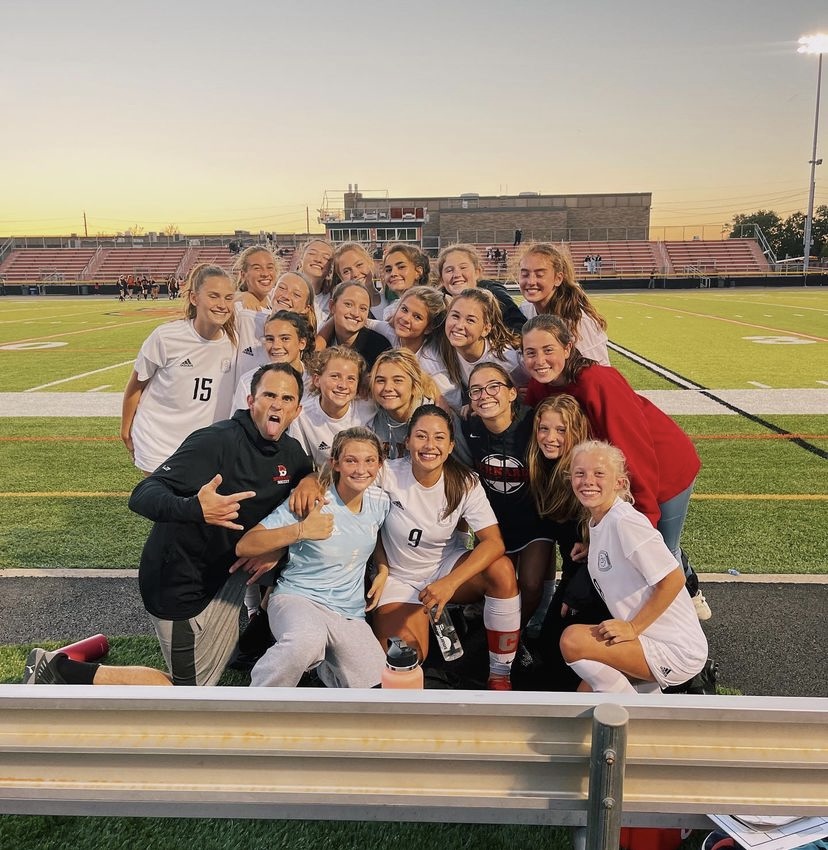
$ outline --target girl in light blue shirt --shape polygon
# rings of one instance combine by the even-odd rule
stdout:
[[[297,524],[297,541],[289,546],[287,562],[267,603],[269,626],[276,642],[255,665],[251,675],[252,686],[296,686],[304,672],[315,667],[321,680],[330,687],[372,687],[379,683],[386,657],[365,619],[366,610],[371,610],[379,600],[388,572],[381,546],[377,549],[378,532],[390,509],[390,497],[374,484],[384,457],[377,437],[365,428],[357,427],[341,431],[333,441],[330,460],[322,474],[321,484],[327,483],[327,503],[313,510],[333,517],[333,532],[324,540],[303,539],[302,524],[284,503],[241,538],[236,550],[241,557],[273,553],[273,530]],[[374,554],[377,572],[365,599],[365,564]]]

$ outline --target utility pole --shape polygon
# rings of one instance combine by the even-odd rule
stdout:
[[[306,206],[306,233],[309,234],[309,208],[310,207]]]
[[[84,209],[83,213],[84,229],[84,233],[85,237],[88,237],[87,219],[86,215],[86,211]]]

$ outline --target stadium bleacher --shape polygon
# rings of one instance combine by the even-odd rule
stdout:
[[[570,254],[578,279],[618,277],[646,278],[654,271],[660,275],[681,277],[705,275],[766,275],[772,271],[758,243],[753,238],[670,242],[636,240],[624,241],[596,241],[561,243],[561,247]],[[82,281],[114,283],[121,274],[147,274],[162,282],[170,274],[186,276],[194,265],[204,262],[216,263],[229,271],[236,259],[226,245],[157,245],[124,247],[72,248],[11,248],[0,265],[0,277],[7,283]],[[515,255],[520,249],[507,244],[490,245],[476,245],[482,259],[484,278],[507,279]],[[294,267],[295,247],[283,248],[278,261],[283,272]],[[583,260],[589,255],[601,257],[601,272],[587,272]],[[497,248],[506,253],[506,261],[486,259],[486,251],[491,248]]]

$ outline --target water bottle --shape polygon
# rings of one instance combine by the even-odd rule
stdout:
[[[434,606],[431,610],[429,619],[443,657],[447,661],[454,661],[463,656],[464,651],[447,606],[444,606],[442,613],[439,618],[434,618],[438,606]]]
[[[71,660],[85,662],[92,662],[96,661],[108,653],[109,649],[108,641],[105,635],[99,633],[84,639],[58,649],[57,651],[63,653]]]
[[[383,689],[424,689],[424,676],[415,650],[399,637],[390,637],[386,659],[386,668],[382,671],[381,684]]]

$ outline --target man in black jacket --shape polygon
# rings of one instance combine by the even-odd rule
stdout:
[[[161,467],[137,485],[128,503],[132,510],[154,521],[140,561],[139,586],[144,604],[153,622],[174,685],[213,685],[218,681],[237,644],[239,615],[249,573],[258,576],[265,570],[262,561],[236,560],[235,546],[244,531],[255,526],[289,495],[301,478],[312,472],[312,464],[298,442],[284,432],[300,411],[302,379],[288,364],[268,364],[253,376],[247,410],[237,411],[233,418],[193,432]],[[64,655],[39,649],[31,652],[24,681],[32,683],[125,684],[160,684],[161,673],[148,668],[110,667],[73,662]],[[283,528],[283,547],[302,539],[325,539],[332,533],[333,517],[313,509],[304,520]]]

